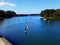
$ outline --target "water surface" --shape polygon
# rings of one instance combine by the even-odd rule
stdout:
[[[25,16],[23,17],[16,17],[9,19],[5,19],[5,20],[0,22],[0,34],[2,35],[12,43],[14,44],[12,45],[60,45],[60,21],[58,20],[53,21],[49,23],[47,22],[49,21],[45,21],[41,20],[39,16]],[[24,32],[27,25],[28,25],[27,32]]]

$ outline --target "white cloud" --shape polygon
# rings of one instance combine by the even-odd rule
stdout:
[[[6,2],[0,2],[0,6],[8,6],[15,7],[17,5],[12,3]]]

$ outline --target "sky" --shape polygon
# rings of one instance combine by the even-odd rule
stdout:
[[[0,10],[9,10],[14,11],[18,14],[33,14],[33,13],[37,14],[41,12],[42,10],[49,9],[59,9],[60,7],[60,0],[0,0]]]

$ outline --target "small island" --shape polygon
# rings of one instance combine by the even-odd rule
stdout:
[[[41,19],[46,19],[51,20],[60,19],[60,9],[47,9],[42,11],[41,10],[40,17],[41,15]]]

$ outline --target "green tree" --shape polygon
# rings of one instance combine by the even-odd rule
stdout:
[[[48,9],[41,11],[40,16],[43,17],[52,17],[53,13],[57,10],[51,9]]]
[[[4,10],[0,10],[0,17],[4,17],[5,13],[5,11]]]
[[[5,16],[9,18],[10,18],[16,15],[17,14],[13,11],[6,11]]]
[[[56,12],[53,13],[53,17],[60,17],[60,10],[57,11],[56,9]]]

